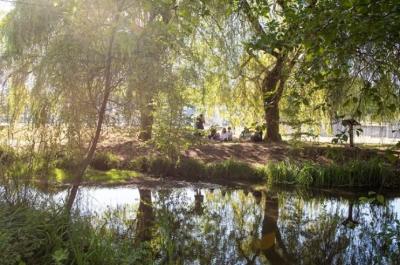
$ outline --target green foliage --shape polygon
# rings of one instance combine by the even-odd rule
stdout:
[[[297,175],[300,170],[298,165],[296,163],[287,161],[283,161],[281,162],[272,162],[268,164],[267,163],[266,170],[267,174],[269,183],[285,183],[292,184],[296,183]]]
[[[162,177],[171,177],[180,178],[188,180],[224,180],[261,181],[264,179],[265,173],[262,167],[257,167],[238,161],[232,160],[228,160],[218,163],[207,164],[198,160],[182,157],[176,162],[168,158],[160,157],[146,158],[140,157],[130,162],[131,169],[152,175]]]
[[[16,153],[12,149],[1,146],[0,147],[0,166],[7,166],[14,162],[17,158],[17,157]]]
[[[397,242],[397,248],[400,249],[400,246],[398,242],[400,242],[400,219],[396,219],[394,225],[391,225],[385,224],[384,228],[379,232],[376,233],[376,236],[384,242],[384,246],[388,246],[393,242]],[[399,260],[400,256],[398,251],[392,251],[388,249],[390,248],[385,248],[384,250],[386,255],[390,258],[388,259],[394,261]],[[378,256],[374,258],[377,263],[381,263],[384,257]]]
[[[155,158],[149,160],[148,174],[149,173],[156,176],[164,177],[168,177],[175,176],[175,168],[176,162],[170,159],[163,157],[155,157]]]
[[[128,163],[127,168],[132,170],[136,170],[140,172],[147,172],[149,168],[149,163],[150,160],[148,156],[140,156],[132,160]]]
[[[180,158],[176,166],[176,173],[180,178],[187,179],[203,179],[205,178],[207,173],[206,171],[206,167],[201,161],[193,159],[185,158]]]
[[[225,180],[223,179],[241,180],[245,180],[258,181],[262,180],[262,176],[258,169],[246,163],[240,162],[233,160],[229,159],[222,162],[208,165],[207,172],[207,176],[211,178],[220,179]]]
[[[181,95],[176,91],[165,94],[158,95],[157,100],[156,110],[154,113],[154,136],[153,141],[157,149],[159,150],[170,159],[177,161],[181,152],[188,148],[199,140],[195,135],[195,131],[191,123],[191,117],[185,114],[184,111],[185,104]]]
[[[77,166],[79,166],[79,162],[76,158],[71,155],[62,155],[58,157],[57,156],[55,163],[55,167],[65,169],[70,171],[74,169],[76,169]]]
[[[359,198],[359,201],[362,203],[372,204],[383,205],[385,204],[385,198],[382,194],[378,194],[375,192],[372,191],[368,193],[368,198],[367,196],[363,196]]]
[[[130,264],[140,258],[140,248],[132,249],[132,242],[128,239],[121,240],[116,231],[106,228],[102,225],[107,224],[107,220],[102,221],[98,226],[94,226],[90,218],[77,216],[70,217],[61,209],[54,207],[40,208],[40,210],[19,204],[19,206],[0,203],[0,252],[2,256],[2,264],[6,265],[23,264],[29,265],[44,264],[74,264],[78,265],[89,264]]]
[[[106,171],[111,169],[115,169],[119,168],[120,164],[120,159],[115,155],[109,152],[99,152],[101,153],[96,153],[90,164],[94,169]]]
[[[397,170],[391,165],[377,159],[370,160],[355,160],[349,161],[343,164],[337,164],[321,165],[308,162],[304,163],[292,162],[287,161],[275,163],[271,163],[267,165],[268,182],[272,184],[278,184],[287,183],[307,186],[324,187],[365,187],[378,188],[382,187],[393,188],[400,185],[400,179]]]

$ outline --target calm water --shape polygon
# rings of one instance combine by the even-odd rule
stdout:
[[[218,189],[201,189],[185,188],[169,190],[139,189],[135,187],[126,186],[113,188],[80,188],[77,204],[82,215],[93,216],[99,223],[107,220],[106,225],[122,234],[134,231],[134,241],[147,242],[156,248],[158,252],[156,263],[162,264],[166,262],[166,257],[178,264],[400,264],[400,229],[399,225],[400,209],[400,198],[387,199],[384,206],[371,203],[360,203],[359,196],[329,196],[318,193],[279,191],[253,191]],[[64,199],[66,192],[53,194],[55,200],[60,201]]]

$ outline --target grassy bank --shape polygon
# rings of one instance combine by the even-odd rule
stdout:
[[[400,173],[392,165],[376,159],[366,160],[368,161],[353,160],[340,164],[332,164],[322,165],[309,162],[300,163],[296,162],[283,162],[271,163],[266,166],[267,181],[272,184],[293,184],[311,187],[325,187],[329,188],[334,187],[357,188],[386,188],[395,189],[400,186]]]
[[[319,164],[311,162],[288,161],[276,162],[271,162],[264,166],[256,166],[233,160],[227,160],[223,162],[207,164],[197,160],[184,158],[175,163],[169,159],[159,157],[153,158],[142,157],[132,161],[128,165],[129,168],[147,174],[165,178],[172,177],[188,180],[217,181],[231,181],[257,183],[282,184],[298,185],[310,187],[324,187],[369,188],[396,188],[400,186],[400,176],[399,172],[393,165],[379,159],[361,160],[352,160],[339,164],[335,163],[331,164]]]
[[[181,156],[177,161],[169,159],[163,156],[141,156],[129,161],[120,160],[114,153],[97,153],[87,172],[84,179],[86,183],[98,184],[111,183],[109,184],[125,183],[133,179],[143,176],[150,176],[166,179],[170,178],[195,182],[199,181],[215,183],[232,184],[242,183],[246,184],[261,184],[265,183],[274,184],[299,185],[307,187],[346,188],[384,188],[395,189],[400,187],[400,175],[397,158],[393,159],[393,155],[388,157],[368,154],[364,151],[362,156],[357,155],[357,150],[350,150],[353,154],[346,160],[344,154],[350,153],[345,148],[341,154],[339,149],[327,149],[324,154],[320,149],[317,156],[325,158],[330,157],[331,161],[324,163],[311,160],[289,160],[269,162],[265,165],[256,165],[232,159],[210,163],[198,159]],[[62,157],[48,163],[39,158],[34,161],[33,165],[28,163],[25,159],[14,152],[3,152],[0,160],[3,176],[21,175],[29,179],[59,183],[69,183],[74,179],[70,173],[77,164],[73,159]],[[305,148],[302,153],[314,151]]]
[[[78,264],[135,264],[135,262],[141,263],[144,260],[142,248],[132,248],[132,239],[128,237],[124,238],[120,236],[116,230],[105,226],[107,223],[106,219],[100,224],[94,226],[91,218],[75,215],[70,218],[64,213],[63,208],[51,207],[35,209],[27,205],[15,204],[17,205],[4,204],[0,204],[0,242],[1,264],[6,265],[34,265],[41,264],[45,265]]]

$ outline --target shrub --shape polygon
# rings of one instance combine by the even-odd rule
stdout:
[[[148,173],[149,173],[155,176],[164,177],[176,176],[175,173],[176,173],[175,168],[175,163],[171,160],[167,158],[161,157],[155,157],[149,160],[149,164]]]
[[[130,161],[127,166],[128,168],[128,169],[137,171],[141,172],[146,173],[148,172],[150,163],[150,159],[148,157],[144,156],[140,156]]]
[[[90,165],[95,169],[104,171],[112,169],[119,168],[120,164],[120,162],[119,158],[115,155],[111,153],[107,152],[102,152],[100,153],[96,153]]]
[[[10,164],[16,160],[17,156],[15,152],[11,149],[10,148],[2,147],[0,145],[0,165],[4,165],[6,166]]]
[[[256,180],[261,180],[263,177],[263,172],[252,166],[246,163],[240,162],[233,160],[226,160],[225,162],[212,164],[208,165],[207,175],[212,178],[232,179],[237,180],[243,180],[247,179]]]
[[[205,177],[206,177],[207,171],[207,166],[198,160],[186,158],[181,158],[178,162],[176,166],[176,172],[177,176],[186,179],[199,179]]]
[[[59,156],[58,156],[55,162],[55,167],[64,169],[69,170],[75,169],[79,164],[79,161],[72,156],[70,155],[61,155]]]

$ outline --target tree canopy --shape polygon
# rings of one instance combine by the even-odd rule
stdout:
[[[196,113],[205,112],[209,118],[216,111],[235,127],[258,123],[266,126],[265,141],[280,142],[282,130],[289,126],[300,134],[311,128],[318,130],[322,123],[328,124],[334,119],[345,116],[359,120],[382,121],[396,121],[399,117],[400,82],[399,77],[400,35],[400,5],[395,1],[351,0],[296,0],[292,1],[272,0],[205,0],[201,1],[87,0],[27,0],[15,2],[14,8],[5,15],[1,22],[1,74],[3,87],[0,100],[0,117],[8,123],[6,139],[10,139],[22,126],[29,136],[40,136],[41,140],[34,143],[34,148],[57,152],[60,145],[90,161],[103,131],[109,128],[126,128],[145,141],[156,137],[158,146],[173,155],[177,146],[184,146],[191,127],[188,110],[194,109]]]

